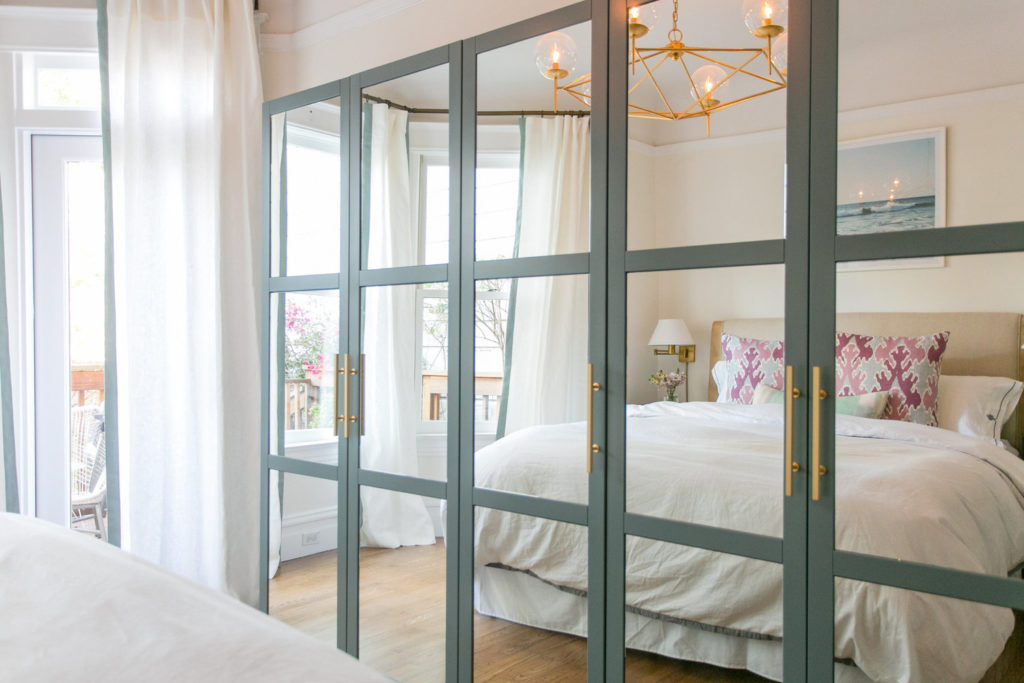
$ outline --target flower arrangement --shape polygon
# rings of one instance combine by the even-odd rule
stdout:
[[[662,370],[658,370],[658,372],[650,376],[649,383],[666,389],[666,400],[671,401],[676,401],[676,397],[675,393],[678,386],[685,383],[686,379],[686,374],[678,369],[674,372],[666,373]]]

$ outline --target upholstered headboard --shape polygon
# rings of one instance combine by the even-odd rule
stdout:
[[[837,330],[883,336],[919,336],[949,330],[950,334],[941,369],[943,374],[1009,377],[1024,380],[1024,315],[1013,313],[850,313],[837,315]],[[721,337],[723,332],[755,339],[784,339],[784,321],[780,318],[718,320],[712,324],[709,360],[711,367],[722,358]],[[1003,436],[1016,446],[1021,444],[1022,417],[1024,409],[1019,405],[1015,416],[1007,422]],[[717,399],[717,388],[709,371],[708,397],[712,401]]]

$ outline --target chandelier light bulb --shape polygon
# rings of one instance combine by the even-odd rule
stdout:
[[[648,4],[630,6],[628,10],[628,26],[629,36],[634,39],[646,35],[655,22],[657,18],[655,7],[655,3],[646,3]]]
[[[727,74],[725,70],[713,64],[708,64],[696,70],[691,76],[696,89],[691,88],[690,95],[705,109],[717,106],[721,101],[721,95],[728,85],[725,81]]]
[[[754,37],[771,39],[785,32],[785,27],[788,16],[788,5],[786,0],[745,0],[742,8],[744,23]]]
[[[788,33],[784,33],[775,40],[771,47],[771,61],[775,67],[782,76],[787,76],[788,62]]]
[[[541,74],[550,79],[564,79],[576,68],[577,50],[575,42],[570,36],[561,32],[552,32],[544,36],[538,41],[535,51],[536,65]]]

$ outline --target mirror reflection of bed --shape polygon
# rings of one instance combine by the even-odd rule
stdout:
[[[1019,578],[1024,552],[1021,461],[1002,444],[1021,449],[1020,380],[1024,269],[1020,254],[945,257],[941,262],[844,265],[836,275],[838,331],[863,335],[862,348],[882,349],[881,336],[906,338],[853,370],[836,419],[838,549]],[[780,539],[784,487],[783,358],[786,270],[778,264],[630,273],[626,283],[626,337],[626,414],[627,436],[627,512]],[[475,487],[586,504],[585,435],[589,277],[585,273],[477,279],[473,308]],[[922,4],[842,3],[839,141],[944,126],[948,139],[946,225],[962,225],[1020,219],[1019,91],[1000,90],[994,70],[984,70],[983,98],[945,99],[949,77],[923,50],[912,68],[891,73],[885,60],[913,24],[935,29],[942,12],[914,13]],[[630,251],[776,240],[785,237],[786,94],[774,93],[714,115],[709,136],[703,123],[629,119],[627,245]],[[589,117],[565,115],[576,103],[560,100],[563,116],[515,114],[551,110],[551,82],[536,73],[536,37],[477,55],[476,262],[585,252],[589,249]],[[628,536],[626,568],[627,680],[781,680],[782,568],[773,562]],[[474,674],[477,679],[585,680],[586,674],[587,528],[477,505],[474,532]],[[1024,623],[1013,611],[839,579],[836,585],[836,680],[1024,681]],[[420,524],[427,514],[432,525],[421,540],[364,540],[360,555],[360,648],[364,659],[400,681],[443,679],[447,551],[443,504],[396,493]],[[369,267],[448,263],[448,244],[447,71],[437,68],[367,88],[365,105],[407,121],[410,249],[362,256]],[[412,325],[390,327],[413,370],[391,390],[419,398],[413,418],[371,400],[371,436],[389,430],[414,458],[361,466],[436,480],[446,479],[448,292],[442,282],[396,287],[394,302],[410,305]],[[336,608],[336,557],[313,554],[285,561],[270,591],[282,598],[280,617],[310,625]],[[926,406],[897,403],[872,384],[893,356],[931,349],[911,340],[949,331],[937,380],[896,382],[905,391],[929,394]],[[730,5],[697,0],[679,6],[687,37],[743,42],[749,36]],[[693,337],[694,360],[652,353],[651,337],[660,320],[683,319]],[[577,74],[590,70],[590,24],[561,28],[576,41]],[[651,376],[685,371],[686,387],[670,402]],[[380,345],[367,343],[368,365],[382,369],[396,362]],[[671,21],[671,3],[661,0],[652,36],[665,35]],[[983,51],[957,38],[961,66],[977,63]],[[989,9],[964,17],[985,26]],[[284,491],[285,507],[303,495]]]

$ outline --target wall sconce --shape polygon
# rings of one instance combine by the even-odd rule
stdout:
[[[653,352],[656,357],[662,355],[677,356],[679,362],[687,364],[694,362],[695,356],[695,341],[684,320],[680,319],[660,319],[647,345],[654,347]],[[684,367],[685,382],[684,391],[684,400],[688,401],[688,368]]]
[[[655,356],[666,355],[678,356],[678,360],[683,363],[693,363],[695,358],[695,341],[684,320],[680,319],[660,319],[647,345],[654,347],[653,352]]]

